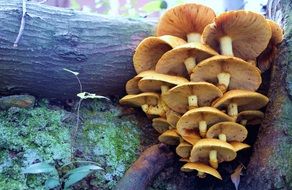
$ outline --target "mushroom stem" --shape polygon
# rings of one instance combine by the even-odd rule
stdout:
[[[207,128],[207,124],[206,121],[200,121],[199,124],[199,130],[201,137],[205,137],[206,135]]]
[[[201,41],[201,34],[199,33],[190,33],[188,34],[187,35],[187,42],[190,42],[188,43],[192,42],[196,42],[200,43]]]
[[[196,61],[195,57],[190,57],[188,58],[184,61],[184,63],[186,68],[188,72],[188,74],[191,74],[193,69],[196,65]]]
[[[237,104],[233,103],[230,103],[228,106],[228,115],[232,116],[232,117],[236,118],[238,114],[238,108]]]
[[[244,126],[246,126],[248,120],[244,119],[240,121],[240,125],[241,124]]]
[[[224,55],[230,56],[234,56],[232,46],[232,40],[229,36],[225,36],[220,38],[220,42],[221,54]]]
[[[209,153],[209,163],[213,168],[217,169],[218,167],[217,152],[216,150],[211,150]]]
[[[166,93],[169,89],[169,86],[165,85],[162,85],[161,88],[161,94],[162,94]]]
[[[200,178],[205,178],[206,177],[206,173],[199,171],[198,170],[197,176]]]
[[[218,138],[221,140],[226,142],[227,140],[227,139],[226,135],[221,133],[222,134],[219,134]]]
[[[189,110],[193,109],[198,107],[198,99],[196,95],[191,95],[193,96],[188,96],[188,100]]]
[[[217,76],[218,82],[218,86],[221,91],[224,92],[226,91],[229,85],[230,81],[230,75],[229,73],[221,72],[223,73],[219,73]]]
[[[151,105],[157,105],[158,103],[158,101],[156,99],[152,98],[146,98],[146,104]]]
[[[165,110],[163,108],[162,104],[158,104],[154,106],[153,105],[143,104],[141,107],[143,111],[147,114],[154,115],[164,116],[165,114]]]

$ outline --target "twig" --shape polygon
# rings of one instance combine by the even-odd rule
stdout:
[[[25,16],[27,11],[26,8],[26,0],[22,0],[22,8],[23,12],[22,13],[21,24],[19,30],[19,32],[15,41],[13,47],[17,47],[18,45],[18,43],[23,33],[24,28],[25,24]]]

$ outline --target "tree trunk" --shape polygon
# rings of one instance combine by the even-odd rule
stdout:
[[[268,95],[270,99],[266,112],[265,118],[260,129],[254,148],[253,154],[249,163],[246,174],[241,182],[240,189],[249,190],[259,189],[260,190],[281,189],[285,190],[292,189],[292,119],[291,115],[292,111],[292,105],[291,101],[292,93],[292,40],[292,19],[291,15],[292,5],[292,0],[270,0],[268,3],[267,11],[267,16],[281,24],[285,32],[285,39],[279,48],[279,53],[276,59],[272,70],[270,86]]]
[[[152,146],[144,151],[140,156],[138,160],[128,169],[126,173],[123,177],[119,182],[115,188],[117,190],[135,190],[133,189],[141,190],[145,190],[148,186],[163,168],[170,164],[174,161],[174,153],[170,150],[168,146],[164,144],[158,144]]]
[[[67,9],[62,9],[48,6],[34,2],[27,2],[27,12],[25,16],[25,24],[23,32],[17,47],[12,46],[18,34],[22,13],[22,1],[18,0],[0,0],[0,94],[4,95],[9,94],[28,93],[37,97],[48,98],[65,99],[75,97],[79,90],[78,82],[74,75],[63,70],[65,68],[78,72],[80,79],[85,91],[105,95],[119,95],[124,94],[124,88],[126,81],[135,75],[132,63],[132,56],[135,48],[140,41],[153,33],[154,23],[148,20],[142,19],[130,19],[110,18],[99,15],[80,12]]]

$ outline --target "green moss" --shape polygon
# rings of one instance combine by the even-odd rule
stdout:
[[[85,143],[87,148],[83,148],[88,152],[84,154],[92,154],[95,161],[103,165],[105,170],[97,173],[96,175],[97,179],[91,182],[95,185],[104,189],[112,189],[120,178],[121,178],[132,162],[137,158],[140,145],[140,132],[135,122],[128,120],[133,120],[128,117],[124,118],[117,117],[121,114],[119,109],[110,105],[101,105],[99,101],[91,104],[91,108],[87,108],[87,111],[91,110],[90,114],[87,113],[84,117],[86,121],[84,123],[84,133],[82,142]]]
[[[36,162],[45,161],[52,164],[62,164],[68,162],[70,158],[70,131],[67,125],[61,122],[64,112],[60,110],[59,111],[47,109],[46,107],[40,107],[33,109],[26,109],[12,108],[7,111],[0,112],[0,161],[0,189],[42,189],[45,179],[49,176],[41,175],[25,175],[21,173],[22,169]]]
[[[24,175],[20,172],[28,166],[34,163],[44,161],[53,165],[57,168],[70,161],[71,140],[70,135],[72,129],[75,129],[75,118],[71,119],[68,123],[63,122],[64,119],[75,115],[60,109],[49,109],[46,103],[38,107],[33,109],[10,108],[12,109],[0,113],[0,190],[12,189],[18,190],[35,189],[39,190],[44,189],[44,183],[48,176],[44,175]],[[120,118],[121,110],[109,103],[96,100],[97,101],[83,101],[81,108],[81,113],[82,121],[78,133],[75,150],[77,155],[75,159],[81,161],[93,161],[98,163],[105,170],[96,172],[94,180],[86,181],[100,189],[112,189],[125,172],[132,162],[136,159],[139,152],[140,142],[140,132],[136,124],[131,117],[124,117]],[[82,189],[92,189],[87,187],[82,182]]]

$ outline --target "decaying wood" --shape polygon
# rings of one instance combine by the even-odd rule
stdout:
[[[101,15],[85,13],[72,10],[52,7],[31,1],[26,2],[25,26],[16,48],[12,46],[17,37],[20,26],[23,11],[22,6],[22,1],[16,0],[0,0],[0,95],[26,93],[39,97],[45,98],[66,99],[75,97],[79,90],[78,83],[73,75],[63,70],[65,68],[78,72],[85,91],[102,95],[119,95],[124,94],[124,88],[126,81],[135,75],[132,63],[132,56],[135,48],[140,41],[153,33],[154,26],[154,22],[144,19],[109,18]]]
[[[165,167],[174,161],[174,153],[170,151],[166,144],[158,144],[152,146],[144,151],[136,162],[131,166],[123,177],[119,182],[117,186],[116,185],[116,190],[145,190],[149,184],[153,181],[154,177],[157,176],[160,171]]]
[[[264,120],[260,129],[250,162],[247,168],[247,172],[240,184],[240,189],[245,190],[251,190],[258,189],[263,190],[278,189],[285,190],[292,189],[292,104],[291,100],[292,96],[292,30],[292,20],[291,16],[292,4],[291,0],[269,0],[267,8],[268,12],[267,16],[276,21],[284,28],[285,34],[285,39],[279,48],[280,51],[274,63],[272,71],[269,91],[268,95],[270,99],[270,103],[268,104]]]

